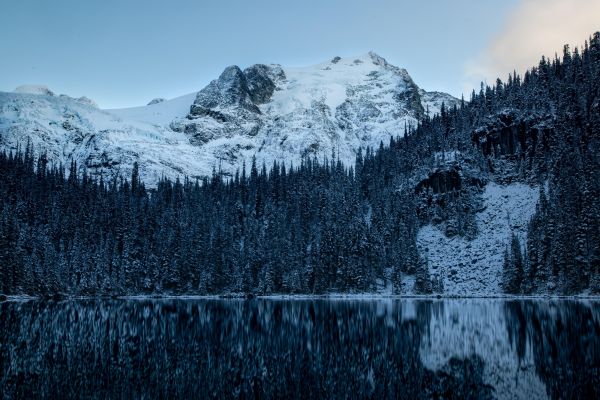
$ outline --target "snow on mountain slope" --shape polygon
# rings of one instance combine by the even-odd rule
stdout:
[[[23,149],[29,142],[37,153],[46,152],[51,160],[67,164],[72,160],[76,160],[81,168],[96,174],[102,173],[107,177],[121,175],[126,177],[130,176],[132,166],[135,161],[139,162],[142,179],[151,185],[156,183],[162,176],[173,178],[185,176],[201,176],[210,172],[212,160],[207,158],[201,148],[191,145],[185,135],[145,123],[133,121],[126,121],[114,115],[67,96],[56,97],[48,95],[5,93],[0,91],[0,148],[15,150],[19,144]]]
[[[432,224],[427,225],[418,230],[417,243],[422,258],[428,262],[430,276],[441,276],[444,281],[444,294],[453,295],[502,295],[501,285],[502,277],[503,253],[513,232],[525,243],[527,224],[535,211],[539,196],[539,189],[518,182],[508,185],[500,185],[493,183],[488,183],[483,194],[484,210],[478,213],[476,218],[478,231],[477,237],[470,241],[461,236],[446,237],[442,231]]]
[[[178,97],[170,100],[158,99],[153,99],[148,105],[144,106],[120,109],[109,109],[104,111],[115,115],[124,120],[132,120],[167,127],[175,118],[184,118],[190,110],[190,106],[196,97],[196,92]]]
[[[373,53],[369,53],[357,58],[335,58],[328,62],[305,68],[287,68],[282,70],[286,77],[275,93],[271,102],[263,108],[276,114],[287,114],[301,108],[310,108],[315,101],[321,102],[332,111],[337,111],[338,107],[344,106],[346,102],[369,101],[369,105],[375,105],[382,114],[389,113],[393,118],[400,117],[418,117],[422,110],[417,103],[414,109],[407,108],[403,103],[399,102],[401,94],[406,93],[406,97],[413,96],[417,100],[416,93],[409,92],[416,87],[406,70],[390,65],[382,58]],[[384,123],[388,120],[378,120]]]

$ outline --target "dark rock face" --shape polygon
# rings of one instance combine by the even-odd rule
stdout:
[[[274,68],[261,64],[257,64],[242,71],[238,66],[231,66],[225,69],[218,79],[213,81],[205,88],[199,92],[194,103],[191,107],[189,117],[208,116],[213,118],[220,122],[226,122],[228,118],[223,116],[223,111],[215,113],[215,109],[230,109],[234,111],[245,110],[257,114],[261,114],[257,106],[269,101],[276,87],[275,80],[280,79],[285,79],[285,75],[280,68]]]
[[[453,170],[434,171],[428,178],[421,181],[416,188],[416,193],[426,192],[431,189],[434,194],[441,194],[459,190],[461,189],[462,182],[459,172],[453,169]]]
[[[238,66],[231,66],[225,69],[218,79],[213,81],[206,87],[198,93],[194,103],[191,107],[186,121],[171,124],[171,128],[188,134],[192,143],[201,145],[219,137],[228,137],[237,133],[251,136],[256,135],[261,124],[261,112],[258,105],[268,102],[271,98],[276,88],[276,80],[285,79],[285,75],[281,67],[257,64],[242,71]],[[206,119],[212,120],[217,123],[218,128],[206,129]],[[200,121],[201,117],[205,122]]]
[[[152,105],[161,103],[167,100],[163,98],[155,98],[151,100],[147,105]]]
[[[406,86],[406,90],[402,92],[398,93],[394,96],[397,101],[401,104],[407,103],[414,114],[414,118],[420,119],[424,117],[425,111],[422,104],[418,86],[414,82],[407,74],[404,80]]]
[[[482,178],[474,175],[472,170],[462,168],[458,165],[433,170],[426,178],[420,181],[415,188],[415,192],[420,200],[417,207],[417,214],[423,223],[432,223],[439,226],[448,238],[458,235],[473,239],[478,230],[474,214],[481,209],[481,200],[480,193],[485,184]]]
[[[526,118],[520,117],[512,112],[508,111],[490,118],[485,125],[476,130],[472,135],[472,139],[474,144],[481,148],[484,155],[497,157],[502,156],[511,156],[516,155],[524,157],[528,154],[533,154],[538,145],[547,146],[545,138],[551,135],[554,124],[550,123],[551,117],[530,116]]]
[[[246,77],[239,67],[235,66],[230,66],[225,69],[218,79],[213,81],[205,88],[199,92],[193,105],[190,111],[191,116],[202,115],[206,115],[205,110],[220,107],[239,107],[256,112],[259,111],[252,101],[249,90]]]
[[[247,87],[252,101],[256,104],[263,104],[269,101],[276,87],[275,83],[273,78],[280,79],[285,79],[285,75],[281,69],[273,77],[272,70],[269,66],[262,64],[257,64],[248,68],[243,71],[247,81]]]
[[[275,65],[269,66],[261,64],[256,64],[242,71],[238,66],[231,66],[225,69],[219,77],[198,93],[185,120],[175,121],[170,125],[173,130],[186,133],[190,138],[191,144],[202,145],[215,139],[237,135],[243,135],[247,137],[256,136],[264,122],[258,105],[269,102],[276,88],[276,82],[286,78],[282,68]],[[236,157],[234,153],[230,154],[229,149],[221,152],[233,161]]]
[[[205,116],[210,117],[219,122],[228,122],[228,117],[224,114],[218,111],[213,110],[194,103],[191,107],[190,112],[189,119],[193,119],[195,117],[201,117]],[[185,131],[187,132],[195,125],[193,124],[187,124]]]

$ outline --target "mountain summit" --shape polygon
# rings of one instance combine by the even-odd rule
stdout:
[[[147,106],[114,110],[98,110],[83,102],[38,91],[34,94],[29,90],[16,93],[0,93],[0,145],[6,148],[16,148],[17,144],[25,145],[29,141],[37,152],[48,152],[51,159],[67,162],[74,159],[91,173],[128,174],[134,160],[139,162],[143,179],[152,186],[163,176],[172,177],[186,175],[193,177],[209,175],[214,168],[220,168],[223,173],[230,174],[252,159],[269,164],[274,160],[298,164],[303,157],[329,157],[334,154],[346,163],[352,163],[359,148],[376,147],[382,142],[387,143],[391,136],[403,135],[406,126],[416,124],[428,111],[431,115],[439,111],[442,103],[452,106],[458,101],[448,94],[424,91],[418,87],[406,70],[392,65],[379,55],[370,52],[362,56],[345,58],[335,57],[321,64],[299,68],[289,68],[274,64],[257,64],[242,70],[237,66],[228,66],[220,76],[198,92],[167,101],[152,101]]]
[[[226,68],[219,78],[200,91],[185,118],[176,119],[170,125],[173,130],[187,133],[193,143],[205,145],[226,156],[221,160],[234,164],[240,159],[247,159],[256,153],[262,153],[264,158],[295,160],[302,156],[330,156],[334,150],[343,160],[352,161],[359,147],[378,146],[381,141],[387,143],[391,135],[402,135],[406,125],[413,125],[424,116],[426,110],[437,112],[441,104],[431,102],[429,96],[416,85],[406,70],[390,65],[381,57],[372,52],[360,57],[352,58],[336,57],[325,63],[303,68],[284,68],[279,65],[254,65],[242,71],[237,65]],[[445,102],[452,103],[456,100],[446,94]]]

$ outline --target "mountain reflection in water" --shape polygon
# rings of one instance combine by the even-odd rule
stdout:
[[[577,301],[438,300],[87,300],[52,302],[4,302],[0,304],[0,389],[2,398],[212,398],[447,398],[600,398],[600,303]]]

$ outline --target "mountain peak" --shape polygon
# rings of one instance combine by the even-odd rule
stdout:
[[[231,172],[240,161],[258,155],[269,162],[273,160],[298,162],[304,156],[328,156],[334,148],[340,158],[351,164],[359,148],[372,147],[388,142],[391,135],[401,135],[407,125],[416,125],[428,109],[431,116],[438,110],[442,101],[451,102],[453,98],[439,100],[439,96],[430,96],[416,85],[406,70],[390,64],[377,53],[371,51],[357,57],[335,57],[319,64],[303,67],[286,68],[278,65],[256,64],[242,71],[236,66],[227,67],[219,77],[198,93],[189,113],[183,118],[176,119],[169,125],[172,130],[185,133],[193,144],[203,146],[222,162],[221,166]]]
[[[42,95],[55,96],[54,92],[44,85],[36,84],[25,84],[18,87],[14,89],[13,93],[26,94],[33,94]]]
[[[353,65],[368,64],[372,64],[384,67],[386,67],[390,65],[387,60],[373,51],[370,51],[361,55],[353,57],[344,57],[336,56],[332,58],[329,62],[331,64]]]
[[[389,65],[386,59],[382,57],[373,51],[369,51],[367,54],[374,64],[382,66],[387,66]]]

